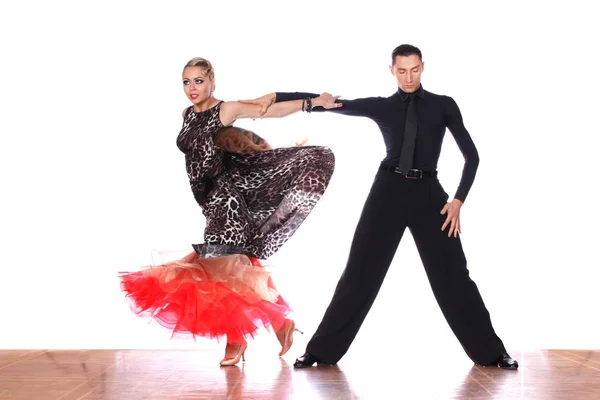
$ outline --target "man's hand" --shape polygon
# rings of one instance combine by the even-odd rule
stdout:
[[[453,199],[452,201],[447,203],[443,208],[440,213],[441,215],[447,214],[447,217],[441,229],[443,232],[448,225],[450,225],[448,237],[454,236],[456,238],[461,233],[460,220],[460,210],[463,202],[457,199]]]
[[[259,105],[261,108],[259,114],[261,117],[265,114],[270,106],[275,102],[276,98],[276,93],[271,93],[266,95],[265,95],[256,99],[250,100],[238,100],[239,103]]]

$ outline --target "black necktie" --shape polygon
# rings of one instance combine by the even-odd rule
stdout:
[[[417,118],[415,93],[408,95],[409,105],[408,103],[407,110],[403,143],[402,146],[399,167],[402,172],[406,173],[413,168],[413,160],[417,130]]]

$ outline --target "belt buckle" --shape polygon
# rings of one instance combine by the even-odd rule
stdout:
[[[423,176],[423,171],[418,169],[410,169],[405,175],[405,177],[408,179],[421,179]]]

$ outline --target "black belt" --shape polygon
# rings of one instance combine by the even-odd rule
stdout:
[[[405,173],[400,170],[398,166],[384,164],[380,164],[379,170],[396,173],[402,175],[408,179],[421,179],[427,177],[433,177],[437,176],[437,171],[426,171],[418,169],[412,169]]]

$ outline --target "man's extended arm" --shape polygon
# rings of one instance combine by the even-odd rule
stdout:
[[[361,98],[353,100],[339,99],[335,101],[342,106],[328,109],[322,107],[315,107],[311,110],[314,112],[322,112],[327,111],[345,115],[366,117],[372,119],[375,117],[377,109],[376,98],[371,97],[369,98]],[[305,92],[276,92],[275,102],[278,102],[318,97],[318,94]]]

